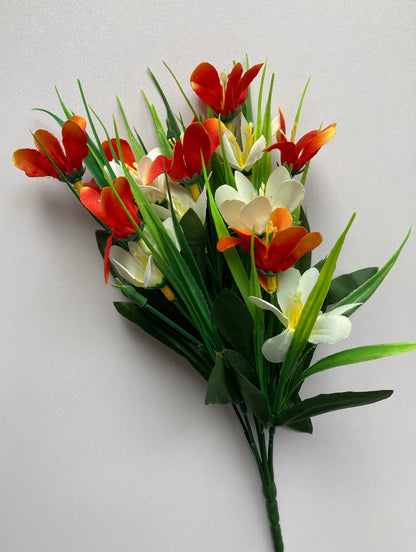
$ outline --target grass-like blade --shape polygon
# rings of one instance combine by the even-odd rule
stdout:
[[[363,346],[342,351],[329,356],[322,359],[304,371],[298,381],[299,382],[316,373],[337,367],[347,365],[373,360],[412,351],[416,349],[416,342],[404,342],[400,343],[394,343]]]

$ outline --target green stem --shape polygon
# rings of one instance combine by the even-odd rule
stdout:
[[[263,491],[266,501],[266,505],[270,526],[271,534],[275,552],[284,552],[284,547],[280,523],[276,494],[276,486],[273,480],[268,483],[263,482]]]
[[[284,548],[277,502],[277,495],[273,469],[273,447],[274,443],[275,427],[270,427],[269,432],[268,446],[266,450],[266,444],[265,429],[259,420],[254,416],[254,423],[257,435],[257,444],[253,434],[252,425],[248,416],[245,404],[241,403],[239,406],[233,405],[234,410],[243,429],[244,434],[256,461],[262,483],[262,488],[266,503],[266,507],[270,526],[274,552],[284,552]]]
[[[266,507],[270,526],[271,534],[275,552],[284,552],[284,546],[280,524],[280,520],[277,501],[277,493],[274,479],[273,460],[273,451],[275,428],[273,427],[269,429],[269,440],[267,452],[266,451],[264,428],[259,422],[256,422],[256,428],[262,456],[262,469],[259,470],[262,481],[262,486],[263,492],[266,502]]]

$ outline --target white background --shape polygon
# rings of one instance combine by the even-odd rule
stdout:
[[[118,93],[131,120],[151,148],[156,143],[140,88],[160,107],[160,101],[145,69],[148,65],[156,74],[175,109],[190,122],[190,112],[160,60],[168,62],[190,96],[189,75],[201,60],[228,69],[247,53],[252,64],[269,59],[269,74],[276,72],[274,111],[280,105],[291,122],[307,76],[313,75],[304,106],[299,134],[337,120],[337,134],[310,165],[306,202],[311,226],[325,236],[316,258],[325,256],[355,210],[358,214],[339,261],[337,273],[385,263],[415,221],[415,41],[416,7],[412,1],[264,1],[250,2],[126,1],[3,1],[1,23],[1,191],[0,548],[3,552],[268,552],[271,548],[265,510],[255,465],[231,408],[204,405],[205,384],[183,360],[119,316],[111,304],[120,296],[103,281],[102,262],[94,240],[95,222],[82,210],[64,184],[50,179],[28,179],[10,163],[13,150],[33,145],[30,132],[43,127],[60,134],[50,117],[30,109],[39,106],[60,114],[54,84],[74,111],[83,114],[75,80],[80,77],[89,101],[110,127]],[[389,401],[316,418],[313,437],[279,430],[275,461],[283,534],[288,552],[415,551],[416,370],[414,353],[328,372],[308,380],[302,396],[344,390],[395,389]],[[351,337],[339,348],[415,339],[415,239],[414,233],[398,262],[373,299],[354,315]],[[338,349],[321,347],[321,357]]]

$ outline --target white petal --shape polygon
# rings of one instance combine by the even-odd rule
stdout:
[[[112,246],[110,249],[110,254],[109,256],[110,260],[114,265],[121,276],[134,285],[142,287],[144,282],[145,265],[138,259],[125,250],[118,246]]]
[[[264,148],[266,147],[266,141],[264,136],[262,135],[253,145],[248,156],[243,168],[246,170],[250,169],[254,163],[262,157]]]
[[[218,208],[221,209],[221,205],[226,201],[236,200],[243,201],[238,191],[229,185],[226,184],[221,186],[216,190],[215,195],[215,202]]]
[[[223,144],[226,158],[231,166],[234,168],[240,169],[240,165],[238,161],[238,155],[239,153],[236,145],[232,139],[230,138],[232,134],[228,129],[223,136]],[[216,150],[222,157],[222,149],[220,145]]]
[[[164,191],[158,188],[151,185],[141,185],[140,183],[139,187],[150,203],[154,203],[158,201],[162,201],[164,199],[165,195]],[[156,178],[155,181],[156,183]]]
[[[280,130],[281,127],[280,114],[271,120],[271,132],[272,134],[276,134],[277,131]]]
[[[254,199],[241,210],[240,218],[243,223],[245,228],[251,231],[254,227],[255,234],[261,234],[265,232],[266,227],[269,223],[272,210],[269,200],[263,196],[259,196]]]
[[[153,288],[159,286],[163,281],[163,275],[155,264],[152,255],[150,255],[148,261],[145,272],[144,277],[144,288]]]
[[[281,184],[276,192],[273,196],[271,201],[273,210],[279,207],[283,207],[287,208],[292,213],[300,204],[304,198],[305,190],[302,184],[295,180],[288,180]]]
[[[174,243],[177,249],[180,250],[180,248],[176,235],[174,228],[172,217],[169,217],[163,221],[163,225]]]
[[[203,224],[205,223],[207,207],[207,192],[205,186],[196,202],[195,207],[192,207]]]
[[[291,179],[289,173],[285,167],[281,166],[272,172],[266,184],[265,194],[269,199],[272,205],[273,210],[279,207],[285,207],[292,213],[302,201],[304,196],[305,191],[303,186],[299,181]]]
[[[257,297],[253,296],[249,296],[249,300],[255,305],[261,309],[271,311],[279,320],[284,326],[288,326],[288,320],[279,309],[269,302]]]
[[[262,351],[263,354],[268,361],[276,363],[284,361],[286,354],[293,336],[294,332],[293,330],[287,328],[281,333],[269,339],[263,344]]]
[[[347,338],[351,330],[351,321],[347,317],[339,315],[332,315],[329,313],[324,313],[326,314],[319,315],[309,338],[308,341],[315,344],[321,343],[326,344],[335,344]]]
[[[220,211],[221,215],[229,226],[239,228],[243,226],[240,216],[241,211],[245,207],[245,203],[240,200],[231,200],[229,201],[225,201],[221,204]]]
[[[298,289],[299,296],[301,300],[303,306],[304,306],[308,298],[318,279],[319,275],[319,271],[315,267],[311,267],[311,268],[305,271],[302,275],[299,280]]]
[[[257,197],[257,193],[254,187],[248,178],[238,171],[236,171],[234,175],[237,189],[241,199],[244,203],[248,203],[256,197]]]
[[[268,179],[266,184],[266,188],[265,195],[271,199],[283,182],[290,180],[290,174],[284,166],[280,166],[273,170]]]
[[[294,296],[298,290],[298,286],[300,278],[300,271],[292,267],[279,274],[277,280],[277,296],[278,302],[283,312],[289,312]]]
[[[154,204],[153,207],[154,210],[159,217],[162,221],[166,220],[166,219],[171,217],[171,213],[169,209],[156,204]]]
[[[152,159],[148,156],[144,156],[139,162],[137,166],[137,173],[140,180],[142,184],[146,184],[146,177],[152,163]]]

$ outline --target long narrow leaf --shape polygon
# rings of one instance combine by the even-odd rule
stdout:
[[[403,342],[401,343],[379,344],[359,347],[342,351],[321,359],[316,363],[303,372],[298,382],[302,381],[308,377],[319,372],[341,366],[353,364],[368,361],[412,351],[416,349],[416,342]]]
[[[278,410],[282,407],[286,396],[290,394],[288,387],[291,378],[295,373],[298,361],[307,342],[328,292],[337,261],[347,234],[355,217],[355,213],[351,218],[346,228],[337,241],[330,253],[319,275],[317,282],[309,296],[307,301],[303,309],[284,361],[279,379],[278,390],[274,407]]]
[[[409,237],[411,232],[410,228],[404,240],[398,249],[385,265],[375,274],[370,278],[366,282],[350,293],[334,306],[335,307],[341,306],[345,304],[356,303],[362,304],[370,298],[380,285],[391,269],[394,265]],[[345,317],[351,315],[361,304],[344,313]]]
[[[120,100],[117,95],[117,101],[128,135],[130,144],[138,162],[145,154],[144,150],[134,135],[131,129],[129,124],[124,110]]]

